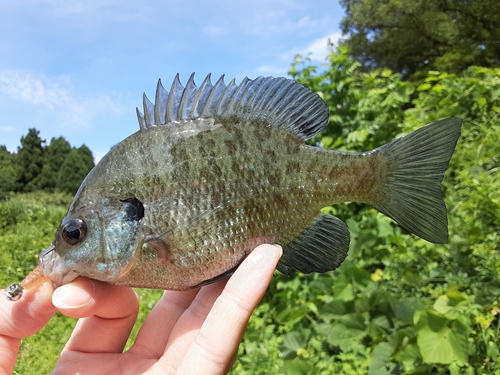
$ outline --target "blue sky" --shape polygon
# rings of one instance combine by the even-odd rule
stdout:
[[[98,160],[114,145],[138,129],[134,107],[141,107],[143,91],[152,98],[159,77],[168,91],[176,72],[184,85],[192,71],[196,73],[195,83],[199,84],[210,71],[213,82],[224,73],[227,82],[234,77],[238,82],[246,76],[254,78],[260,75],[285,76],[295,54],[311,54],[314,63],[321,64],[327,53],[327,38],[337,41],[340,36],[339,25],[344,13],[337,0],[254,0],[250,1],[216,0],[212,1],[174,0],[159,1],[103,0],[68,1],[64,0],[2,0],[0,5],[0,145],[6,145],[10,151],[16,151],[21,137],[34,127],[48,143],[52,137],[62,136],[74,146],[87,145]]]

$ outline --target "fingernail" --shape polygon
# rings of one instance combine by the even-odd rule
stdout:
[[[274,244],[272,245],[280,249],[280,257],[281,257],[283,253],[283,249],[281,245],[277,244]]]
[[[69,284],[57,288],[53,296],[53,305],[59,308],[74,309],[84,307],[92,301],[95,295],[95,286],[89,279],[78,279]]]

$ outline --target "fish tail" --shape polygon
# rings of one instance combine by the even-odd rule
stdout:
[[[448,243],[448,225],[446,208],[440,186],[449,162],[453,153],[461,131],[462,120],[457,118],[448,118],[430,124],[406,136],[382,146],[376,150],[387,162],[388,169],[385,183],[381,188],[381,192],[376,202],[372,203],[373,207],[393,219],[406,229],[424,239],[434,243]]]

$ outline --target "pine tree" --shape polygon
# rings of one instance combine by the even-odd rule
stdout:
[[[87,173],[95,166],[94,159],[93,155],[91,151],[86,145],[83,145],[77,149],[84,162],[87,169]]]
[[[43,168],[40,174],[37,178],[35,182],[37,189],[45,190],[51,192],[55,191],[58,181],[58,173],[71,151],[72,150],[70,144],[62,137],[57,138],[52,138],[50,144],[44,148]]]
[[[37,190],[36,179],[41,172],[43,167],[43,143],[46,142],[39,137],[39,131],[33,128],[30,128],[26,136],[21,137],[21,147],[18,148],[17,161],[20,171],[18,181],[21,185],[23,191],[32,191]]]
[[[5,198],[9,192],[16,191],[19,187],[17,182],[18,178],[18,171],[16,167],[15,160],[16,155],[9,152],[3,144],[0,148],[0,199]]]
[[[84,178],[86,177],[87,173],[87,167],[83,159],[77,149],[73,148],[66,158],[58,173],[58,179],[56,188],[61,191],[67,192],[71,194],[75,194]]]

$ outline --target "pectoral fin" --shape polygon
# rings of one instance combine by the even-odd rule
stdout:
[[[166,242],[159,237],[147,236],[144,242],[143,251],[147,250],[152,251],[156,254],[156,258],[160,260],[164,263],[171,262],[173,261],[173,255],[169,247]]]
[[[306,274],[313,272],[324,273],[336,269],[345,259],[349,250],[350,234],[346,224],[338,218],[330,215],[320,214],[314,220],[309,227],[305,229],[295,238],[284,247],[283,254],[277,268],[282,273],[289,274],[290,268]]]

